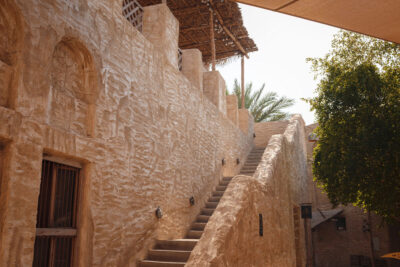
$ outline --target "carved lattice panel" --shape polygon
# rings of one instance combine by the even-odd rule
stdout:
[[[143,9],[141,5],[135,0],[124,0],[123,3],[123,8],[122,12],[125,18],[135,27],[141,32],[142,32],[143,18]]]

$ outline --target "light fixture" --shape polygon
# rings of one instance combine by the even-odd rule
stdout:
[[[240,163],[240,159],[238,157],[236,160],[237,165],[241,164]]]
[[[225,159],[223,157],[222,161],[222,165],[223,167],[226,163]]]
[[[195,200],[193,196],[192,195],[189,199],[189,202],[191,206],[194,206],[195,204]]]
[[[155,212],[156,217],[159,219],[161,219],[163,215],[162,211],[160,207],[157,207],[156,211]]]

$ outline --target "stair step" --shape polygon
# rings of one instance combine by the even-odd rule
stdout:
[[[191,251],[195,246],[197,244],[197,240],[183,239],[176,239],[174,240],[157,240],[156,242],[155,249],[178,250]]]
[[[253,166],[255,167],[244,167],[240,170],[243,171],[247,171],[245,170],[254,171],[257,169],[257,166]]]
[[[208,202],[217,202],[218,203],[220,201],[221,197],[219,196],[212,196],[214,197],[210,197],[208,200]]]
[[[230,179],[229,181],[221,180],[223,181],[220,181],[219,185],[222,186],[226,186],[230,183]]]
[[[219,202],[207,202],[205,205],[206,208],[210,208],[215,209],[217,206]]]
[[[261,162],[261,158],[260,160],[254,161],[249,161],[251,162],[247,161],[244,165],[251,165],[249,166],[257,165]]]
[[[233,177],[223,177],[223,180],[226,181],[231,181]]]
[[[212,194],[213,198],[215,196],[222,196],[224,192],[225,191],[214,191]]]
[[[196,222],[203,222],[207,223],[210,217],[211,216],[205,215],[198,215],[196,218]]]
[[[186,262],[173,262],[155,261],[147,260],[143,260],[139,262],[139,267],[184,267]]]
[[[147,259],[148,260],[158,261],[179,262],[186,262],[188,259],[190,255],[191,251],[171,250],[170,250],[151,249],[148,254]]]
[[[213,213],[215,209],[213,208],[202,208],[201,211],[201,215],[206,215],[211,216]]]
[[[244,168],[243,166],[241,170],[253,170],[257,169],[257,166],[244,166]]]
[[[203,222],[196,222],[192,224],[191,229],[192,230],[202,230],[200,231],[204,230],[205,227],[207,223]]]
[[[216,191],[225,191],[227,187],[228,186],[216,186]]]
[[[250,160],[255,160],[263,158],[262,157],[262,155],[250,155],[247,157],[247,161]]]
[[[202,235],[203,231],[199,230],[189,230],[186,236],[188,238],[196,239],[200,239],[201,235]]]

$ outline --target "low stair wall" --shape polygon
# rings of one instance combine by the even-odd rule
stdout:
[[[256,172],[252,177],[240,175],[234,177],[223,196],[217,208],[207,224],[202,237],[193,251],[186,266],[278,266],[282,267],[287,266],[305,265],[305,255],[304,230],[300,226],[300,242],[296,247],[293,214],[293,207],[300,203],[308,201],[307,190],[307,170],[304,122],[300,115],[295,115],[289,122],[284,134],[273,135],[270,139]],[[259,233],[259,213],[263,218],[263,237]],[[296,249],[298,258],[296,264]]]

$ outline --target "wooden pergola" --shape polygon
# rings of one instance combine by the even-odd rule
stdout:
[[[211,65],[212,70],[215,70],[217,64],[223,64],[234,58],[241,57],[242,73],[241,77],[242,93],[241,106],[244,107],[244,58],[250,53],[258,50],[254,41],[248,36],[248,32],[244,26],[240,9],[237,3],[227,0],[143,0],[136,0],[143,6],[166,3],[174,15],[178,20],[180,25],[179,46],[182,49],[191,49],[195,48],[201,51],[203,59],[204,65]]]

